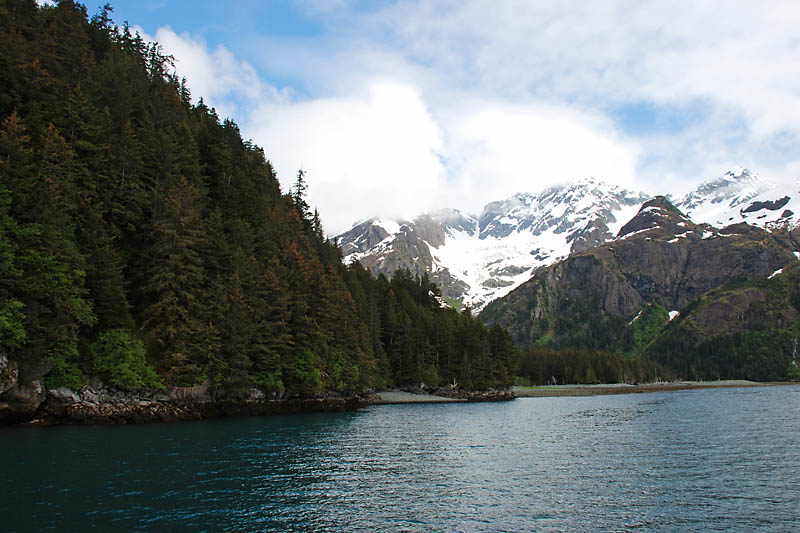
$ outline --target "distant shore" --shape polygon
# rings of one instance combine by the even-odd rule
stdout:
[[[657,392],[716,388],[756,387],[795,384],[800,385],[800,383],[784,382],[756,382],[744,380],[721,380],[719,381],[684,381],[638,384],[606,384],[590,385],[584,384],[539,386],[527,387],[514,387],[513,392],[518,397],[557,397],[586,396]]]
[[[466,402],[466,399],[462,399],[452,398],[424,393],[415,393],[404,391],[389,390],[377,392],[369,397],[368,403],[377,405],[394,404],[425,403],[441,403]]]
[[[455,390],[437,391],[433,394],[421,391],[395,390],[378,391],[369,395],[366,399],[366,403],[370,405],[434,403],[473,402],[482,402],[505,401],[513,400],[515,396],[512,391],[507,389],[483,391],[459,391]]]
[[[523,387],[516,386],[509,390],[499,391],[459,393],[439,392],[432,394],[421,391],[389,390],[376,392],[365,397],[366,405],[378,405],[467,402],[472,401],[502,401],[530,397],[573,397],[641,393],[717,388],[761,387],[779,385],[800,384],[796,382],[757,382],[745,380],[722,380],[718,381],[685,381],[631,384],[577,384]]]

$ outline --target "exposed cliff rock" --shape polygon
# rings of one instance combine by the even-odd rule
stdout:
[[[529,346],[543,338],[558,342],[576,329],[589,327],[587,323],[624,324],[631,322],[647,303],[657,303],[669,310],[680,311],[696,298],[735,280],[763,280],[785,266],[799,262],[795,254],[797,233],[774,233],[746,224],[738,224],[719,230],[706,225],[694,224],[662,196],[644,203],[637,215],[621,229],[616,240],[567,259],[537,272],[531,279],[504,298],[489,305],[481,315],[485,321],[507,327],[519,345]],[[731,315],[712,305],[697,322],[713,330],[731,323]],[[755,302],[760,297],[754,293],[737,296]],[[624,339],[619,337],[610,340],[621,343]],[[571,331],[562,331],[569,323]],[[577,315],[583,316],[583,320],[574,320]]]
[[[0,357],[0,424],[12,424],[30,422],[45,424],[120,424],[203,419],[227,416],[284,414],[354,410],[365,405],[366,400],[358,396],[344,396],[333,393],[309,397],[281,397],[275,394],[266,394],[255,387],[245,394],[233,395],[220,395],[209,390],[208,383],[194,387],[170,387],[166,391],[132,392],[106,385],[96,377],[86,377],[87,385],[77,391],[64,387],[47,390],[40,379],[20,380],[16,365],[5,357]]]

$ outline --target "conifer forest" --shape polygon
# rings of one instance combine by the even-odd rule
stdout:
[[[336,242],[327,239],[319,213],[306,203],[307,177],[299,170],[293,188],[283,192],[269,160],[269,146],[260,147],[244,139],[232,118],[221,118],[176,74],[172,60],[156,43],[146,42],[126,24],[116,25],[110,5],[92,15],[80,4],[62,0],[55,6],[39,7],[34,0],[0,1],[0,352],[25,379],[43,378],[46,388],[80,388],[92,375],[128,391],[206,384],[213,390],[235,395],[257,388],[274,395],[311,395],[327,392],[353,393],[380,387],[458,384],[462,388],[480,389],[509,384],[514,378],[516,351],[509,335],[498,327],[488,329],[467,310],[460,312],[440,304],[439,289],[427,279],[400,270],[391,279],[375,277],[357,263],[344,265]]]

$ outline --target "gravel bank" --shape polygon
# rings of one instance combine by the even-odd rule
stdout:
[[[437,396],[425,393],[414,393],[403,391],[382,391],[374,394],[370,399],[368,403],[379,404],[398,404],[423,403],[465,402],[465,399],[450,398],[442,396]]]

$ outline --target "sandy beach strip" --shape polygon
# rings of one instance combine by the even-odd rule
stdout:
[[[640,393],[716,388],[754,387],[789,384],[790,383],[763,383],[744,380],[723,380],[719,381],[685,381],[639,384],[634,385],[628,384],[570,385],[559,385],[524,387],[514,387],[513,391],[517,397],[550,397],[573,396],[587,396],[617,394]]]
[[[374,404],[401,404],[424,403],[466,402],[466,400],[428,394],[420,394],[403,391],[381,391],[374,394],[369,403]]]

